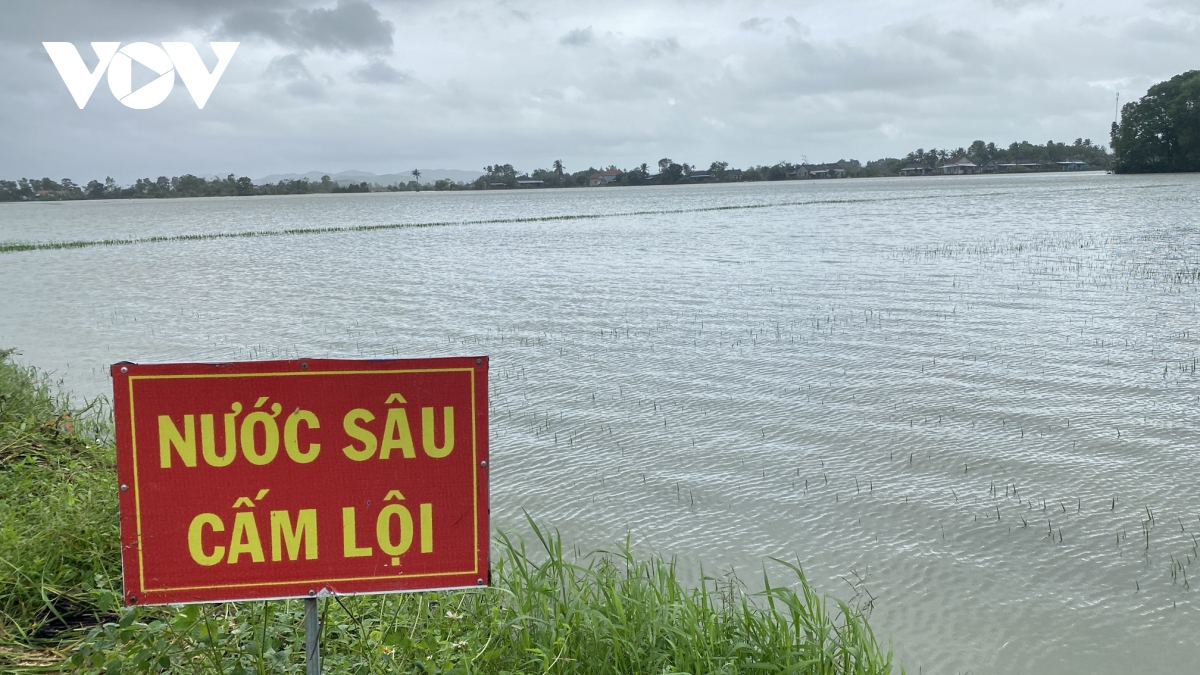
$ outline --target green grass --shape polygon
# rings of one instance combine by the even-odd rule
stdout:
[[[0,601],[0,669],[22,661],[44,661],[37,651],[60,644],[55,635],[89,621],[94,615],[91,591],[97,579],[115,579],[120,571],[115,548],[118,529],[114,488],[114,458],[111,446],[99,440],[103,435],[92,420],[97,418],[71,412],[65,398],[34,370],[13,364],[10,351],[0,350]],[[22,647],[16,653],[3,645]]]
[[[532,523],[535,545],[500,534],[495,541],[491,588],[448,592],[331,598],[322,601],[322,655],[327,673],[569,673],[573,674],[746,673],[890,673],[891,652],[880,647],[863,614],[842,602],[821,597],[809,584],[798,565],[778,563],[790,583],[779,587],[763,575],[764,592],[750,594],[736,578],[706,579],[694,587],[680,582],[674,563],[660,557],[638,558],[625,547],[578,557],[565,553],[560,534]],[[103,439],[108,415],[74,412],[37,371],[14,364],[10,352],[0,352],[0,617],[0,672],[69,671],[103,673],[303,673],[302,601],[278,601],[126,609],[119,607],[119,558],[113,451]]]

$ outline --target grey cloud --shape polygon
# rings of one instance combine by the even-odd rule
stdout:
[[[234,38],[242,38],[255,35],[266,37],[278,43],[285,44],[292,44],[298,41],[299,37],[283,12],[251,8],[245,8],[235,12],[224,19],[221,34]]]
[[[326,97],[326,89],[315,80],[296,80],[285,86],[285,91],[294,96],[300,98],[316,101],[324,100]]]
[[[1172,42],[1195,44],[1197,38],[1195,22],[1191,21],[1176,21],[1169,23],[1145,17],[1140,17],[1131,22],[1125,32],[1130,38],[1151,43]]]
[[[678,41],[675,37],[669,37],[664,39],[649,41],[645,46],[645,52],[648,57],[659,57],[670,54],[671,55],[676,54],[680,49],[680,45]]]
[[[675,78],[669,73],[660,69],[651,69],[639,67],[634,71],[634,81],[641,85],[654,88],[664,88],[669,86],[675,82]]]
[[[375,60],[352,72],[353,79],[358,82],[374,84],[405,84],[414,80],[411,74],[398,70],[386,62]]]
[[[264,37],[286,47],[304,50],[321,49],[340,52],[386,53],[392,51],[395,26],[391,21],[383,19],[377,9],[363,0],[339,0],[334,8],[298,9],[289,12],[251,8],[238,10],[224,19],[219,34],[238,39],[256,35]]]
[[[961,109],[962,101],[987,99],[1005,95],[1024,78],[1045,78],[1037,69],[1046,67],[1044,54],[1006,51],[982,37],[960,28],[941,30],[935,21],[929,20],[882,27],[868,39],[828,41],[791,37],[781,46],[762,46],[759,59],[769,52],[773,69],[725,67],[715,86],[737,92],[729,98],[741,101],[745,111],[770,116],[772,108],[804,101],[823,100],[822,120],[835,111],[831,103],[857,99],[871,99],[866,110],[886,111],[892,115],[910,116],[916,114],[916,102],[938,100],[934,110]],[[844,111],[836,107],[838,124],[850,123]],[[946,101],[959,101],[953,108],[945,108]]]
[[[269,79],[284,84],[284,90],[291,95],[310,100],[320,100],[326,97],[325,89],[307,68],[299,54],[293,53],[273,58],[269,64],[264,74]]]
[[[1020,10],[1027,6],[1041,4],[1046,4],[1046,0],[992,0],[992,5],[997,8],[1011,10]]]
[[[298,10],[294,18],[302,33],[321,47],[343,51],[365,50],[370,51],[390,51],[393,45],[392,35],[394,30],[392,22],[383,19],[376,9],[362,0],[340,0],[334,9],[316,9],[305,14]]]
[[[55,2],[0,5],[0,42],[26,42],[48,40],[84,43],[94,40],[120,40],[127,42],[142,40],[154,42],[169,39],[183,30],[211,28],[223,15],[247,4],[238,0],[207,0],[203,2],[188,0],[119,3],[101,0],[55,0]],[[276,0],[262,0],[257,6],[274,6],[280,3]]]
[[[980,36],[966,29],[955,29],[944,31],[933,21],[913,21],[889,28],[889,32],[908,40],[919,49],[934,50],[958,62],[979,64],[991,60],[991,49],[989,44]]]
[[[944,30],[933,20],[921,20],[890,26],[883,32],[883,38],[892,43],[889,48],[898,49],[895,59],[921,62],[923,72],[941,75],[965,70],[971,78],[994,77],[1003,77],[1003,73],[996,69],[997,64],[1013,72],[1020,67],[1026,57],[1019,54],[1008,55],[1005,59],[990,41],[970,30],[958,28]]]
[[[811,29],[806,25],[789,15],[790,16],[785,17],[784,22],[787,26],[797,33],[803,36],[807,36],[811,33]]]
[[[572,30],[560,38],[560,44],[574,46],[582,46],[591,43],[594,39],[592,26],[580,29],[578,28]]]
[[[753,17],[739,23],[739,28],[744,31],[765,32],[771,22],[770,19],[759,17]]]
[[[312,79],[311,74],[298,54],[293,53],[273,58],[264,74],[274,79]]]
[[[1200,15],[1200,6],[1197,5],[1194,0],[1156,0],[1149,3],[1156,8],[1164,8],[1178,11],[1182,11],[1189,14]]]

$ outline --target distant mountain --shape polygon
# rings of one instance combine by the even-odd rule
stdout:
[[[313,171],[302,174],[273,174],[255,180],[255,184],[276,183],[281,180],[297,180],[306,178],[312,181],[319,181],[323,175],[329,175],[332,180],[343,186],[364,182],[386,186],[398,183],[406,184],[413,179],[411,172],[388,174],[378,174],[354,170],[337,173]],[[435,169],[421,169],[421,184],[430,184],[441,179],[448,179],[458,182],[471,182],[484,174],[478,171]]]

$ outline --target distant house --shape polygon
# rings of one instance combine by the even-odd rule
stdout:
[[[837,178],[843,178],[847,175],[845,170],[835,165],[827,165],[801,166],[797,171],[797,177],[802,178],[816,179]]]
[[[957,157],[947,161],[940,167],[943,175],[968,175],[980,173],[980,167],[976,164],[965,157]]]
[[[741,169],[727,169],[725,172],[725,179],[738,181],[743,179],[743,173]]]
[[[589,178],[589,186],[593,187],[607,185],[611,184],[615,182],[620,172],[616,170],[606,170],[591,174]]]
[[[693,182],[714,182],[718,179],[716,175],[707,171],[694,171],[688,174],[687,179]]]
[[[988,162],[981,167],[981,173],[995,173],[1000,170],[1000,166],[993,160],[989,160]]]
[[[999,170],[1009,172],[1021,170],[1022,171],[1039,171],[1042,165],[1037,161],[1026,159],[1019,159],[1017,160],[1003,160],[995,163]]]
[[[932,175],[933,169],[930,167],[914,163],[910,163],[899,170],[899,176],[919,176]]]
[[[485,189],[507,189],[510,187],[507,183],[495,181],[491,182],[485,182]]]
[[[1090,166],[1085,162],[1076,158],[1069,158],[1065,160],[1056,162],[1060,167],[1061,165],[1063,171],[1076,171],[1087,170]]]
[[[521,176],[516,178],[515,184],[517,188],[531,189],[536,188],[541,188],[545,187],[544,181],[530,178],[529,176]]]

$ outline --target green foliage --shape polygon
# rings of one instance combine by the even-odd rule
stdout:
[[[1114,123],[1112,131],[1112,145],[1115,156],[1114,170],[1119,173],[1151,173],[1200,171],[1200,71],[1193,70],[1179,75],[1151,87],[1139,101],[1127,103],[1122,109],[1120,125]]]
[[[0,634],[0,643],[15,643],[31,647],[62,630],[93,623],[100,617],[90,595],[98,580],[116,580],[120,568],[116,553],[118,531],[113,451],[101,439],[105,430],[93,412],[100,402],[93,402],[92,411],[71,411],[65,398],[55,393],[46,379],[33,370],[13,363],[11,350],[0,350],[0,496]]]
[[[371,191],[369,184],[364,181],[358,184],[352,183],[344,187],[336,185],[329,191],[333,193],[366,193]]]
[[[672,184],[680,182],[684,174],[684,165],[679,164],[668,158],[663,158],[658,161],[659,172],[656,177],[658,182],[664,184]]]
[[[388,186],[372,185],[365,182],[340,185],[327,175],[316,181],[301,179],[288,179],[256,186],[249,177],[235,177],[232,173],[224,178],[207,179],[189,174],[175,177],[141,178],[128,187],[121,187],[109,176],[102,182],[94,179],[82,187],[67,179],[57,182],[45,177],[40,180],[23,178],[18,181],[0,181],[0,201],[52,201],[86,199],[136,199],[190,197],[217,197],[329,193],[349,193],[379,191],[404,191],[421,189],[416,181]],[[464,185],[451,182],[451,189],[462,189]]]
[[[798,566],[788,565],[797,589],[764,583],[766,590],[754,597],[747,595],[735,579],[707,580],[697,589],[679,583],[674,565],[658,557],[640,561],[625,547],[613,553],[598,553],[568,562],[559,535],[533,526],[540,545],[536,556],[527,552],[523,542],[500,535],[492,589],[326,599],[322,611],[322,661],[326,673],[552,673],[597,675],[772,672],[826,674],[892,672],[891,654],[881,650],[861,613],[841,602],[830,605],[812,589]],[[303,657],[302,601],[270,602],[123,610],[119,618],[91,629],[71,654],[70,665],[82,672],[296,673]],[[98,607],[114,607],[119,596],[109,590],[96,592]]]
[[[413,181],[385,186],[363,183],[340,186],[325,175],[318,183],[306,179],[282,180],[275,184],[253,185],[248,177],[205,179],[191,175],[138,179],[132,186],[122,188],[110,177],[103,182],[92,180],[83,188],[64,178],[60,183],[47,178],[0,182],[0,201],[269,195],[382,191],[420,191],[420,170],[412,170]],[[1105,148],[1080,137],[1072,143],[1048,141],[1044,146],[1021,141],[1004,148],[977,139],[968,148],[915,150],[902,160],[893,158],[874,160],[864,165],[853,159],[815,166],[803,159],[800,163],[785,161],[738,170],[719,160],[711,163],[708,170],[720,181],[790,180],[808,177],[808,170],[816,168],[841,168],[847,177],[896,176],[905,165],[912,164],[933,168],[954,157],[967,157],[982,167],[990,161],[1029,160],[1047,168],[1058,169],[1054,162],[1078,158],[1094,168],[1109,168],[1112,158]],[[1173,126],[1159,124],[1169,116],[1146,109],[1126,106],[1128,123],[1122,132],[1142,140],[1127,141],[1129,160],[1121,171],[1161,161],[1155,157],[1174,157],[1169,161],[1200,162],[1200,111],[1189,107],[1195,99],[1197,77],[1193,77],[1187,94],[1169,107],[1181,121]],[[689,175],[700,168],[666,158],[657,161],[658,174],[651,174],[648,164],[621,171],[614,185],[672,184],[689,182]],[[521,173],[510,163],[484,166],[485,175],[467,184],[444,179],[434,182],[434,190],[503,189],[514,188]],[[561,160],[554,160],[551,169],[536,168],[528,176],[550,188],[587,187],[596,167],[567,173]],[[1155,87],[1164,87],[1187,75],[1183,75]],[[1114,144],[1118,142],[1118,132],[1114,128]]]
[[[478,188],[483,189],[501,186],[511,188],[515,186],[515,182],[518,176],[518,171],[510,164],[498,164],[484,166],[485,175],[477,179],[473,184]]]
[[[830,603],[816,593],[797,566],[787,564],[792,586],[776,586],[764,577],[764,592],[750,595],[735,578],[703,579],[698,587],[688,587],[677,578],[675,564],[658,557],[639,559],[628,547],[568,559],[560,536],[530,523],[539,545],[531,554],[521,540],[499,535],[490,588],[433,593],[335,597],[321,601],[323,672],[337,673],[488,674],[549,673],[588,675],[746,673],[881,674],[893,671],[890,652],[879,647],[862,613],[842,602]],[[101,439],[108,427],[74,411],[36,371],[12,363],[11,352],[0,352],[0,552],[0,671],[27,672],[67,669],[82,673],[298,673],[303,671],[303,603],[298,600],[141,608],[120,608],[118,533],[112,451]]]
[[[966,148],[960,147],[954,150],[932,148],[927,150],[919,148],[911,152],[902,160],[885,159],[868,163],[867,168],[877,170],[880,175],[895,175],[903,166],[915,165],[933,169],[947,161],[962,157],[967,158],[981,167],[991,162],[1031,162],[1037,164],[1041,170],[1060,170],[1056,162],[1070,160],[1081,160],[1093,168],[1106,168],[1111,165],[1112,157],[1103,146],[1093,143],[1091,139],[1078,138],[1072,143],[1049,141],[1044,144],[1036,144],[1026,141],[1014,142],[1005,148],[990,142],[975,140]]]

